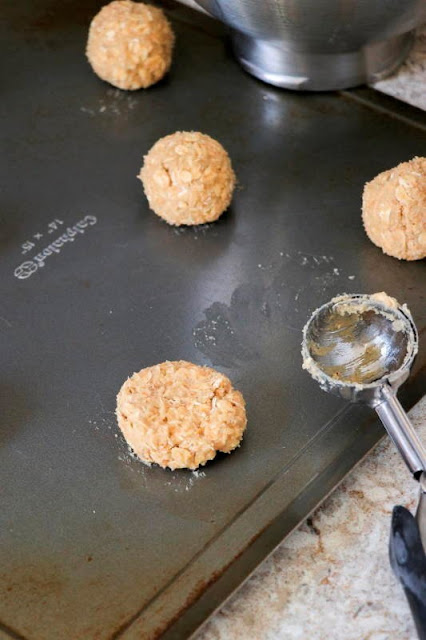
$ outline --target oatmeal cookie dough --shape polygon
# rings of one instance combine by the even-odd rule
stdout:
[[[151,209],[171,225],[194,225],[216,221],[230,204],[235,184],[235,176],[229,156],[221,144],[209,136],[199,132],[176,132],[157,141],[144,158],[144,163],[139,175]]]
[[[132,0],[116,0],[103,7],[93,19],[90,26],[86,52],[87,57],[94,71],[100,78],[121,89],[134,90],[146,88],[160,80],[170,68],[174,41],[174,35],[169,22],[161,9]]]
[[[185,361],[165,362],[143,369],[128,379],[121,388],[117,397],[117,417],[119,426],[128,444],[142,461],[173,469],[184,468],[195,469],[214,458],[218,450],[227,453],[239,446],[246,424],[245,404],[241,393],[233,388],[229,378],[213,369],[196,365]]]
[[[384,253],[399,259],[412,260],[418,260],[426,257],[426,158],[416,157],[408,162],[402,163],[395,168],[381,173],[370,182],[365,185],[363,197],[363,221],[366,232],[371,241],[382,249]]]

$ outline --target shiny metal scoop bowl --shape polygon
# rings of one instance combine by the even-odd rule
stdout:
[[[382,401],[383,388],[390,385],[396,390],[408,377],[410,368],[418,349],[418,339],[417,332],[409,311],[396,305],[392,307],[381,301],[380,297],[357,294],[338,296],[315,311],[304,328],[302,351],[304,366],[319,383],[323,389],[339,395],[351,401],[367,403],[373,406]]]
[[[424,545],[426,540],[426,473],[426,451],[416,434],[407,415],[397,399],[396,392],[400,385],[408,378],[410,369],[418,350],[418,334],[410,313],[406,307],[401,307],[392,299],[383,294],[368,295],[362,294],[350,294],[336,297],[316,310],[304,327],[302,347],[303,366],[320,385],[323,390],[339,395],[352,402],[361,402],[372,406],[377,412],[388,433],[401,454],[412,475],[421,482],[421,498],[417,515]]]

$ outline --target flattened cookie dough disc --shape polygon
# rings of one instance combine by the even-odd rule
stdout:
[[[132,0],[116,0],[103,7],[93,19],[90,26],[86,52],[87,57],[95,73],[102,79],[116,87],[127,90],[146,88],[160,80],[170,68],[174,41],[174,35],[169,22],[161,9]]]
[[[371,241],[382,249],[384,253],[399,259],[412,260],[418,260],[426,257],[426,158],[416,157],[410,161],[402,163],[395,168],[381,173],[370,182],[365,185],[363,197],[363,221],[366,232]]]
[[[227,377],[211,368],[203,367],[184,361],[169,361],[143,369],[136,373],[123,384],[117,397],[117,417],[119,426],[127,442],[141,460],[173,469],[184,468],[195,469],[214,458],[218,450],[228,454],[240,444],[246,425],[245,403],[241,393],[233,388]]]
[[[139,175],[151,209],[171,225],[195,225],[215,221],[229,207],[235,185],[235,176],[229,156],[221,144],[209,136],[199,132],[176,132],[157,141],[144,158],[144,164]]]

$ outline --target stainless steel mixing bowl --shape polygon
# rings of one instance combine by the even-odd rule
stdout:
[[[404,59],[410,48],[413,29],[426,20],[426,0],[194,0],[198,5],[228,25],[232,30],[232,37],[235,53],[242,66],[253,75],[271,84],[286,88],[304,90],[327,90],[340,89],[378,80],[395,70]]]

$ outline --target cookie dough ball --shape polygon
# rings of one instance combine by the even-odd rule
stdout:
[[[119,427],[128,443],[141,460],[148,463],[157,463],[162,467],[195,469],[214,458],[218,451],[229,453],[239,445],[246,426],[245,404],[241,393],[235,390],[227,377],[211,368],[203,367],[184,361],[163,363],[143,369],[135,374],[124,383],[117,397],[117,415]]]
[[[151,209],[171,225],[194,225],[216,221],[230,204],[235,184],[235,177],[229,156],[221,144],[207,135],[197,132],[176,132],[157,141],[146,156],[139,177],[142,182]]]
[[[382,173],[365,185],[363,197],[363,221],[366,232],[371,241],[382,249],[384,253],[399,259],[412,260],[418,260],[426,257],[426,158],[416,157],[410,161],[402,163],[395,168]]]
[[[86,53],[93,70],[100,78],[121,89],[134,90],[147,87],[159,81],[170,68],[174,41],[173,31],[162,10],[152,6],[128,0],[116,0],[102,8],[92,21],[90,26]]]

